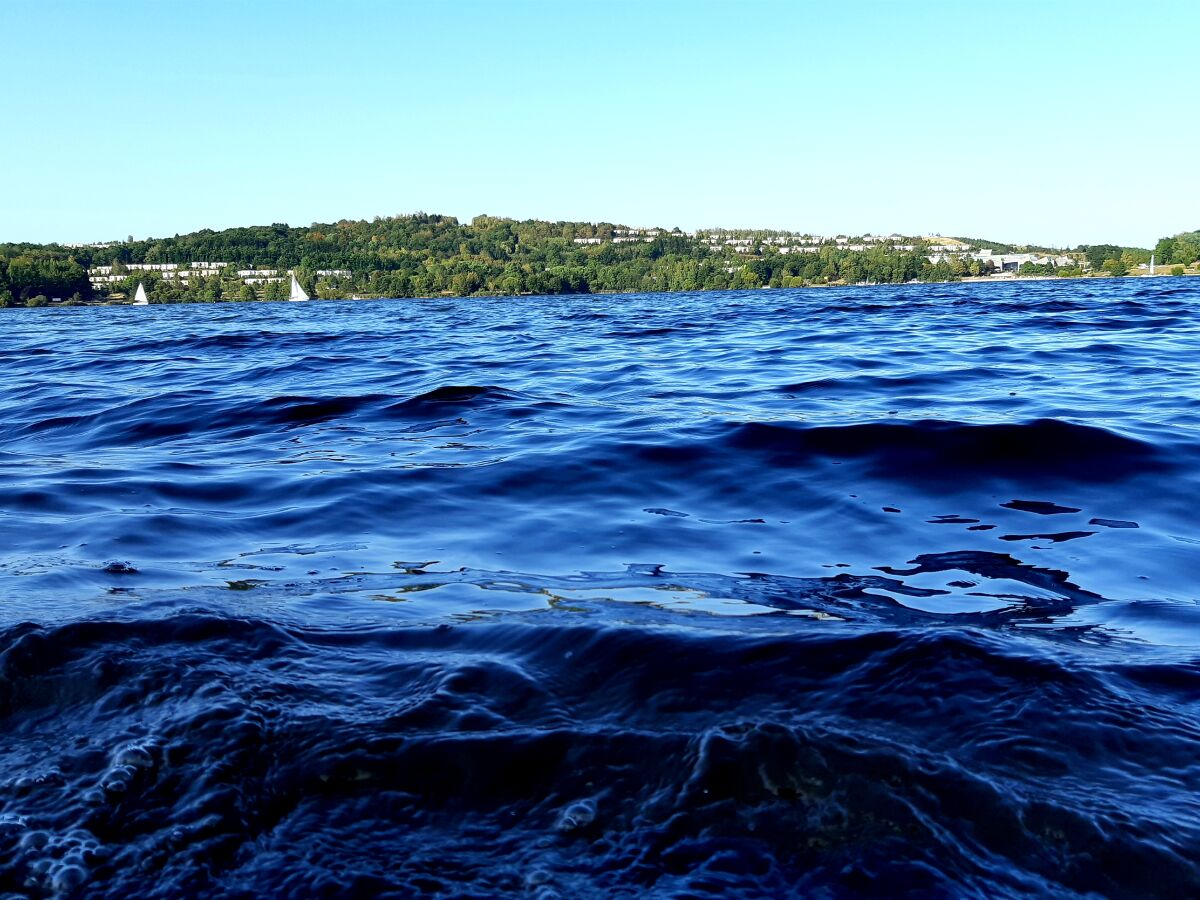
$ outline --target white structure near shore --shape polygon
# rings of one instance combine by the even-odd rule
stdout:
[[[1078,265],[1078,261],[1069,256],[1061,255],[1056,256],[1031,253],[996,253],[988,248],[974,251],[936,252],[926,258],[934,264],[954,258],[976,260],[985,263],[991,263],[998,272],[1017,272],[1025,264],[1045,265],[1052,264],[1059,268]]]
[[[155,273],[165,280],[186,285],[197,279],[218,277],[234,264],[220,261],[195,261],[185,265],[176,263],[124,263],[125,274],[114,273],[114,266],[96,266],[88,269],[88,278],[92,285],[97,288],[124,280],[132,274],[143,273]],[[236,270],[236,278],[246,285],[262,285],[273,282],[287,282],[294,270],[248,268]],[[348,278],[353,275],[350,269],[323,269],[314,271],[316,276],[322,278]]]

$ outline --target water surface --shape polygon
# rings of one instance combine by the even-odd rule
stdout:
[[[179,894],[711,895],[1184,895],[1200,893],[1200,525],[1200,289],[1188,278],[556,298],[465,299],[7,311],[0,350],[0,882],[0,893]]]

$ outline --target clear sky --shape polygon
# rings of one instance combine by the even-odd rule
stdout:
[[[0,240],[85,241],[277,222],[297,225],[417,211],[676,226],[775,227],[822,233],[932,233],[1060,245],[1105,241],[1146,246],[1165,234],[1200,228],[1200,1],[1000,0],[657,2],[653,0],[492,0],[303,2],[0,0],[2,109]]]

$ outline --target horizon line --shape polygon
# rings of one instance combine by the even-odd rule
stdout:
[[[660,229],[669,233],[677,230],[686,235],[716,231],[749,231],[778,232],[794,235],[821,237],[840,237],[896,235],[907,238],[944,238],[956,240],[974,239],[1013,246],[1029,246],[1063,249],[1106,244],[1137,249],[1151,248],[1105,242],[1091,244],[1080,242],[1059,244],[1049,243],[1041,244],[1026,240],[1005,240],[979,235],[958,234],[944,231],[938,232],[906,233],[897,230],[883,231],[820,231],[772,226],[708,225],[687,229],[679,225],[633,225],[601,219],[587,219],[520,217],[479,212],[467,218],[447,213],[416,210],[410,212],[356,217],[343,217],[326,221],[315,220],[305,225],[282,222],[261,222],[220,227],[204,226],[188,231],[138,237],[132,236],[84,241],[67,241],[5,240],[0,243],[57,246],[67,249],[111,244],[142,243],[160,240],[169,240],[204,231],[217,233],[242,228],[271,227],[281,225],[288,228],[309,228],[320,225],[335,225],[342,222],[359,222],[370,223],[378,220],[401,219],[424,215],[452,219],[461,227],[470,227],[475,219],[484,218],[516,222],[536,222],[549,224],[604,225],[641,230]]]

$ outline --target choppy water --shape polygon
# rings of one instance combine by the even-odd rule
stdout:
[[[1198,894],[1200,873],[1200,282],[1165,279],[671,295],[8,311],[0,348],[0,893],[174,896],[199,894],[532,896]]]

